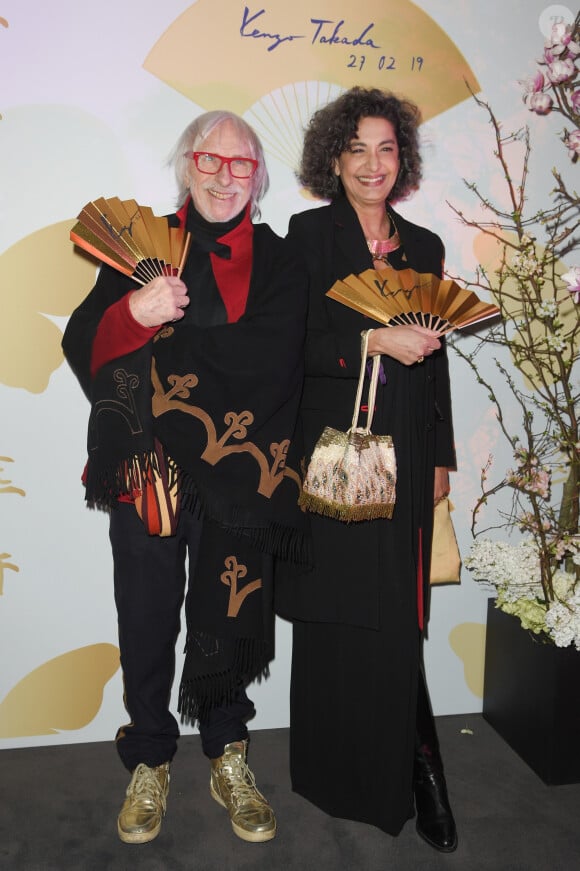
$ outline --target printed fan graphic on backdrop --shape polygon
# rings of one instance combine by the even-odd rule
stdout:
[[[0,320],[0,382],[9,387],[24,389],[34,394],[43,393],[47,388],[50,377],[64,360],[61,348],[62,331],[49,317],[67,317],[80,302],[95,279],[95,262],[84,255],[80,256],[71,253],[68,239],[72,221],[63,221],[43,228],[19,240],[1,255],[2,285],[19,287],[18,293],[4,293],[2,299],[2,316]],[[42,263],[42,281],[39,281],[38,263]]]
[[[192,101],[209,110],[224,105],[244,116],[260,135],[268,152],[294,170],[298,163],[304,126],[315,109],[333,99],[339,92],[354,85],[380,87],[406,95],[420,106],[425,122],[470,97],[466,82],[475,94],[480,88],[473,72],[456,45],[429,15],[407,0],[369,0],[358,8],[346,0],[323,0],[314,6],[305,0],[271,6],[234,4],[226,0],[199,0],[181,14],[154,45],[144,63],[144,68]]]
[[[449,643],[451,648],[463,663],[465,683],[473,694],[479,698],[483,697],[485,638],[485,624],[472,622],[458,623],[449,633]]]
[[[18,573],[20,569],[17,564],[7,561],[12,558],[12,554],[5,552],[0,552],[0,596],[3,595],[4,587],[4,574],[5,570],[10,570]],[[0,495],[5,495],[14,494],[24,497],[26,494],[24,490],[13,485],[11,479],[0,478]],[[14,460],[7,456],[0,456],[0,474],[4,473],[4,463],[10,463]]]
[[[507,232],[498,232],[496,240],[492,239],[483,233],[479,233],[474,237],[473,246],[477,262],[490,275],[500,268],[502,255],[507,259],[508,264],[513,264],[517,255],[516,236]],[[567,332],[577,320],[577,312],[572,294],[558,306],[558,319]],[[506,295],[505,304],[507,311],[518,312],[520,305],[520,295],[517,282],[514,278],[507,277],[505,281]],[[529,387],[538,389],[538,374],[529,366],[524,363],[521,368]],[[552,384],[559,376],[558,372],[550,371],[547,358],[542,371],[542,379]],[[531,337],[540,341],[543,336],[541,322],[530,324]],[[549,282],[545,282],[541,289],[542,296],[548,304],[551,298],[551,286]],[[564,274],[567,268],[562,260],[557,259],[553,265],[559,274]],[[535,248],[538,262],[544,255],[545,249],[540,243],[536,243]],[[514,354],[520,340],[517,335],[513,335],[511,353]],[[502,246],[502,239],[508,244],[504,254]]]
[[[0,703],[0,738],[8,738],[57,734],[64,730],[76,730],[84,728],[95,718],[102,704],[104,687],[120,667],[118,647],[107,643],[98,643],[70,651],[46,662],[28,674],[13,687]]]

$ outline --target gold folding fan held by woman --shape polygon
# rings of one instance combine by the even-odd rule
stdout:
[[[70,232],[70,239],[84,250],[126,275],[132,276],[139,284],[145,285],[155,277],[163,275],[180,275],[189,250],[190,234],[180,227],[170,227],[167,218],[155,216],[149,206],[141,206],[134,200],[123,201],[114,197],[109,199],[101,198],[87,204],[78,216],[78,221]]]
[[[370,269],[358,275],[352,275],[336,282],[328,292],[327,296],[388,326],[403,325],[419,325],[439,332],[443,334],[498,315],[501,311],[495,304],[481,302],[475,293],[461,288],[452,280],[445,280],[428,273],[418,273],[411,269],[395,270],[389,267],[379,271]]]

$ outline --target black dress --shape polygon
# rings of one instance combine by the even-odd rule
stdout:
[[[445,349],[409,368],[384,355],[382,361],[386,382],[379,385],[372,432],[392,434],[398,461],[397,499],[393,519],[348,524],[311,514],[315,570],[279,580],[276,593],[278,612],[294,622],[291,700],[291,771],[293,788],[331,815],[369,822],[394,835],[413,814],[412,775],[421,633],[429,587],[417,581],[428,576],[432,522],[434,466],[454,466],[447,359]],[[377,323],[324,296],[336,279],[373,267],[357,215],[344,197],[328,205],[292,217],[288,235],[308,264],[310,291],[305,383],[301,412],[307,458],[326,424],[345,430],[350,426],[360,363],[360,331]],[[399,217],[391,209],[403,245],[393,265],[441,275],[443,246],[438,236]]]

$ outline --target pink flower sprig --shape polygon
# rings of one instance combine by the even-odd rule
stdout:
[[[567,289],[569,293],[571,293],[576,304],[580,304],[580,267],[576,266],[571,268],[572,269],[561,277],[568,285]],[[580,131],[576,131],[579,135],[580,139]]]
[[[580,53],[580,14],[573,24],[567,24],[561,19],[554,22],[549,38],[545,41],[543,55],[537,62],[543,69],[538,69],[535,74],[519,82],[523,87],[523,100],[528,109],[536,114],[544,116],[554,111],[560,113],[572,123],[574,128],[571,132],[565,128],[562,134],[562,140],[568,150],[569,158],[575,163],[580,157],[580,89],[575,82],[579,73]]]
[[[545,42],[544,51],[544,56],[549,64],[553,59],[566,54],[570,57],[577,57],[580,53],[580,45],[574,38],[574,26],[565,24],[563,20],[559,19],[553,24],[550,36]]]
[[[521,449],[515,452],[515,457],[519,464],[516,470],[509,469],[506,474],[506,480],[513,487],[522,491],[539,495],[544,499],[548,499],[550,494],[551,476],[550,470],[540,465],[537,458],[528,454],[525,449]]]
[[[577,129],[569,133],[567,132],[564,137],[564,143],[568,149],[569,157],[575,162],[580,157],[580,129]]]
[[[535,75],[529,77],[521,83],[524,87],[524,92],[523,101],[530,110],[540,115],[548,114],[551,110],[554,102],[552,97],[545,92],[545,88],[550,86],[542,72],[538,70]]]
[[[555,58],[548,66],[547,74],[549,81],[553,84],[561,84],[573,78],[577,72],[577,68],[572,58]]]

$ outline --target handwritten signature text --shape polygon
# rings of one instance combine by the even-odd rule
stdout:
[[[355,31],[355,35],[347,33],[345,20],[341,18],[338,22],[329,19],[311,18],[310,23],[313,27],[311,34],[285,34],[260,29],[266,10],[262,9],[254,13],[250,11],[249,7],[245,6],[240,27],[240,37],[264,40],[268,45],[267,51],[271,52],[284,43],[290,43],[296,40],[310,38],[311,44],[334,46],[357,46],[375,49],[381,48],[373,40],[370,34],[375,25],[371,22],[359,32]]]

